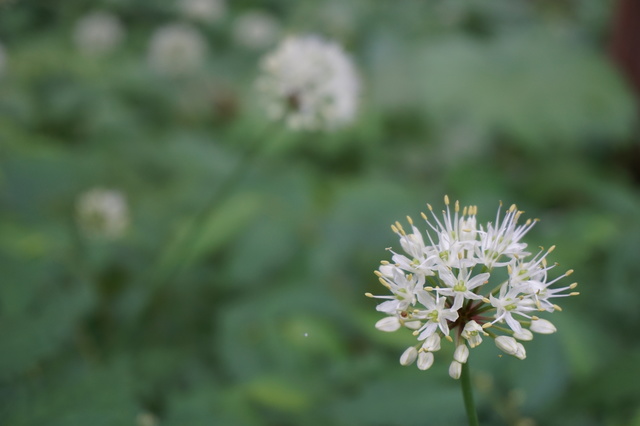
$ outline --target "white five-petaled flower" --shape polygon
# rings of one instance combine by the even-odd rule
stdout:
[[[275,120],[284,120],[290,129],[297,130],[328,130],[343,126],[353,121],[357,111],[359,88],[359,79],[351,60],[339,45],[313,35],[293,36],[285,38],[273,52],[264,57],[261,63],[262,73],[256,83],[268,115]]]
[[[548,266],[546,258],[555,249],[542,250],[532,257],[523,238],[536,222],[531,220],[519,225],[518,220],[522,214],[514,205],[507,209],[503,217],[499,207],[495,222],[478,226],[476,206],[461,207],[457,201],[451,209],[448,197],[445,198],[446,209],[442,211],[442,217],[438,217],[430,206],[431,217],[421,214],[427,224],[426,234],[422,233],[409,217],[410,230],[406,231],[398,221],[392,225],[392,231],[398,235],[402,252],[392,251],[392,262],[384,261],[376,272],[381,283],[390,291],[390,295],[375,296],[367,292],[368,297],[386,299],[376,309],[389,315],[376,323],[377,329],[390,332],[405,327],[411,330],[421,344],[408,348],[401,358],[401,364],[408,365],[416,361],[419,369],[424,370],[430,368],[434,360],[434,352],[439,350],[442,337],[455,342],[456,348],[449,372],[454,379],[459,378],[470,351],[482,343],[483,336],[492,338],[499,349],[519,359],[526,358],[526,351],[521,341],[533,340],[533,332],[546,335],[557,331],[552,323],[533,315],[538,312],[553,312],[561,308],[550,299],[578,295],[572,291],[578,283],[562,287],[552,287],[557,281],[571,274],[570,270],[552,279],[547,277],[556,264]]]

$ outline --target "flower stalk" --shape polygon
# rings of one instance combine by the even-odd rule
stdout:
[[[462,364],[462,369],[460,379],[461,386],[465,408],[468,420],[469,426],[478,426],[479,424],[473,396],[470,374],[468,363]]]

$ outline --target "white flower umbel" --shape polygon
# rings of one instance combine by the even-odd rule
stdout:
[[[251,49],[258,50],[270,47],[279,37],[281,30],[278,21],[272,16],[265,12],[257,10],[253,10],[244,13],[235,20],[233,26],[233,35],[234,41],[239,45]]]
[[[211,23],[219,21],[225,17],[227,10],[227,5],[225,0],[180,0],[178,4],[180,10],[184,16],[195,21],[206,23]]]
[[[294,130],[327,130],[343,126],[353,121],[356,116],[360,83],[351,60],[339,45],[313,35],[306,36],[288,37],[271,53],[264,57],[261,63],[262,73],[256,83],[268,115],[275,120],[284,120],[288,127]]]
[[[76,208],[76,213],[78,225],[85,235],[89,237],[95,237],[109,239],[116,239],[122,236],[126,230],[129,224],[129,211],[127,202],[124,195],[120,191],[100,188],[94,188],[80,195],[77,201]]]
[[[124,28],[117,16],[107,12],[98,11],[86,15],[77,21],[73,34],[73,40],[78,49],[84,54],[89,55],[102,55],[113,51],[122,41],[124,37]]]
[[[158,29],[153,35],[150,42],[148,54],[148,61],[151,67],[160,74],[171,76],[180,76],[190,74],[197,70],[203,65],[207,53],[206,41],[199,31],[192,27],[181,23],[167,25]]]
[[[430,216],[421,214],[426,221],[425,234],[408,217],[410,232],[406,231],[398,221],[391,228],[399,237],[402,253],[391,250],[393,262],[383,261],[375,273],[391,294],[377,296],[367,293],[368,297],[386,299],[376,308],[388,316],[375,323],[378,329],[391,332],[403,328],[409,328],[423,345],[409,348],[402,356],[402,365],[408,365],[417,360],[418,369],[427,370],[433,362],[433,353],[439,350],[442,337],[455,343],[456,348],[449,372],[451,377],[458,379],[471,351],[481,343],[484,335],[494,339],[496,346],[508,354],[523,360],[527,355],[522,342],[533,340],[533,333],[548,334],[557,331],[552,322],[536,317],[533,313],[561,310],[549,299],[578,295],[572,291],[578,284],[561,287],[552,287],[557,281],[571,274],[572,269],[549,280],[548,273],[558,265],[548,266],[546,258],[555,249],[542,250],[532,257],[523,238],[532,228],[537,221],[529,220],[520,225],[518,221],[523,212],[512,206],[504,212],[499,208],[495,221],[482,225],[477,224],[477,206],[460,207],[458,201],[452,205],[445,196],[446,208],[439,217],[429,204]]]

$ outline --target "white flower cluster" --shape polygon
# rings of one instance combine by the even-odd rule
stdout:
[[[79,50],[84,54],[91,55],[101,55],[113,51],[122,41],[124,37],[124,29],[118,17],[107,12],[100,11],[93,12],[79,19],[75,26],[73,36],[74,42]]]
[[[207,51],[207,42],[198,30],[186,24],[178,23],[166,25],[158,29],[151,38],[148,55],[148,62],[153,69],[161,74],[174,77],[186,75],[196,70],[202,66],[205,60]]]
[[[556,266],[547,264],[546,257],[554,248],[542,250],[532,257],[522,239],[537,221],[528,220],[522,224],[517,223],[522,213],[513,204],[502,216],[500,207],[494,223],[490,222],[483,226],[477,224],[475,206],[461,208],[457,201],[451,211],[449,199],[445,197],[446,210],[440,219],[428,204],[432,219],[422,212],[428,226],[427,233],[428,244],[409,216],[410,232],[405,231],[398,221],[391,228],[399,237],[404,254],[392,252],[392,263],[384,261],[375,273],[392,295],[375,296],[367,292],[366,296],[387,300],[377,306],[377,310],[388,315],[375,324],[380,331],[392,332],[404,327],[411,329],[420,343],[405,350],[400,359],[401,365],[408,365],[416,361],[419,369],[424,370],[430,368],[434,360],[434,352],[439,351],[442,337],[455,343],[456,347],[449,371],[451,377],[458,379],[469,354],[469,349],[478,346],[484,336],[490,336],[501,351],[521,359],[526,357],[525,347],[519,342],[533,339],[533,333],[549,334],[557,331],[551,323],[532,314],[538,312],[561,310],[552,300],[556,298],[577,295],[573,290],[578,283],[559,288],[551,288],[554,283],[574,272],[570,270],[553,279],[548,280],[548,272]]]
[[[178,5],[182,14],[186,17],[195,21],[199,21],[205,23],[210,23],[222,20],[226,16],[227,10],[227,5],[225,0],[180,0]]]
[[[283,40],[276,50],[265,57],[261,64],[263,73],[256,83],[261,93],[269,116],[275,120],[284,119],[287,125],[294,130],[308,130],[331,129],[345,125],[354,120],[357,110],[359,87],[359,79],[351,60],[339,45],[316,36],[289,37]]]
[[[129,211],[127,202],[125,197],[120,191],[100,188],[94,188],[78,196],[76,208],[76,212],[78,224],[84,234],[90,237],[95,237],[109,239],[116,239],[122,236],[126,230],[129,224]]]
[[[274,17],[267,13],[260,10],[253,10],[245,12],[234,21],[233,30],[233,35],[234,41],[239,45],[251,49],[259,50],[271,46],[279,36],[281,31],[279,23]]]

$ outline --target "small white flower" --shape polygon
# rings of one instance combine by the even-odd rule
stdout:
[[[234,39],[237,44],[250,49],[262,49],[271,46],[277,39],[281,32],[279,23],[274,17],[265,12],[257,10],[253,10],[244,13],[235,20],[233,28],[233,35]]]
[[[180,0],[179,7],[184,16],[195,21],[206,23],[210,23],[219,21],[225,17],[227,10],[226,0]]]
[[[536,333],[543,334],[552,334],[557,331],[556,327],[550,322],[544,319],[536,319],[534,318],[531,322],[530,330]]]
[[[438,289],[438,294],[446,296],[454,296],[454,302],[451,309],[456,310],[462,307],[464,300],[482,300],[484,297],[471,291],[482,285],[486,282],[490,275],[489,273],[483,273],[471,278],[472,271],[462,267],[458,272],[457,277],[450,268],[441,267],[439,270],[439,277],[447,287]]]
[[[429,369],[432,365],[434,361],[434,356],[432,352],[420,352],[418,355],[417,361],[417,365],[420,370],[425,370]]]
[[[469,354],[469,349],[465,344],[461,344],[457,346],[453,356],[454,360],[458,362],[463,364],[467,361]]]
[[[445,308],[446,298],[438,296],[436,300],[426,292],[422,292],[417,295],[419,300],[427,309],[417,313],[414,317],[426,320],[425,324],[417,331],[421,332],[417,340],[423,340],[427,338],[439,329],[445,336],[449,335],[449,331],[448,322],[454,322],[458,317],[458,312],[449,308]]]
[[[518,351],[518,342],[512,337],[502,335],[504,336],[499,336],[495,338],[495,343],[497,347],[506,353],[510,355],[515,355]]]
[[[113,14],[106,12],[99,11],[93,12],[83,17],[76,23],[73,35],[73,40],[77,47],[83,54],[94,55],[98,55],[105,54],[114,50],[122,41],[124,37],[124,29],[119,19]]]
[[[496,319],[492,322],[506,321],[507,325],[515,332],[521,332],[522,328],[518,320],[512,316],[515,314],[522,316],[526,318],[531,318],[527,313],[528,312],[536,310],[528,301],[523,298],[519,297],[521,291],[517,288],[512,288],[507,285],[503,285],[500,289],[499,296],[497,297],[490,295],[490,301],[492,306],[496,308]]]
[[[80,195],[77,201],[76,210],[78,224],[82,230],[87,236],[114,239],[121,237],[126,230],[129,224],[129,214],[127,202],[123,194],[119,191],[99,188],[95,188]]]
[[[495,224],[488,223],[486,233],[482,228],[480,243],[477,249],[477,255],[490,270],[495,266],[505,266],[513,259],[530,255],[525,251],[527,244],[520,242],[521,238],[535,225],[536,221],[530,220],[526,221],[524,225],[517,225],[517,222],[522,212],[517,210],[517,206],[513,205],[507,211],[503,221],[500,220],[500,208],[498,211]]]
[[[151,67],[156,71],[162,74],[173,76],[185,75],[193,72],[202,66],[204,62],[207,48],[205,38],[194,28],[185,24],[176,23],[164,26],[155,31],[151,39],[148,54],[148,60]]]
[[[275,120],[283,119],[292,130],[307,130],[332,129],[348,124],[354,120],[357,110],[359,90],[359,79],[350,59],[339,45],[316,36],[310,35],[285,38],[275,51],[264,57],[261,63],[262,74],[256,82],[269,116]]]
[[[435,333],[427,337],[424,342],[422,348],[424,351],[435,352],[440,350],[441,348],[441,339],[439,334]]]
[[[481,334],[488,335],[477,322],[471,319],[465,326],[461,334],[462,337],[467,340],[471,348],[477,347],[482,341]]]
[[[418,355],[418,351],[415,347],[411,346],[404,351],[400,358],[400,364],[404,366],[407,366],[413,363],[416,359]]]
[[[449,374],[451,378],[456,379],[456,380],[460,378],[462,369],[462,364],[459,362],[455,360],[451,362],[449,369]]]

